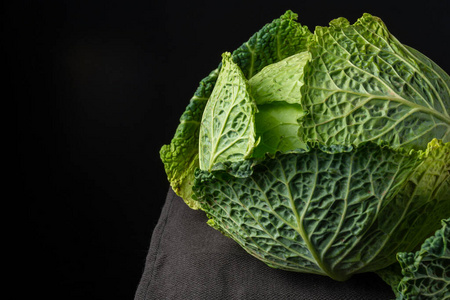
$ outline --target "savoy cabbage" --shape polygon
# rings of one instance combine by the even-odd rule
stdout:
[[[191,208],[205,211],[212,226],[241,245],[246,251],[274,268],[325,275],[340,281],[360,272],[377,272],[388,282],[402,291],[409,291],[419,281],[408,265],[414,258],[414,254],[405,254],[415,250],[442,225],[440,220],[450,218],[450,77],[436,64],[418,51],[400,43],[388,30],[379,18],[366,13],[352,25],[344,17],[331,21],[329,27],[317,27],[313,32],[296,21],[297,15],[288,10],[283,16],[266,25],[233,53],[224,52],[219,67],[203,79],[181,118],[172,142],[162,147],[160,153],[172,188]],[[423,243],[421,253],[447,252],[417,271],[419,277],[437,265],[447,265],[440,273],[443,280],[436,282],[448,290],[448,246],[432,240]],[[397,256],[406,278],[396,277],[394,272]],[[423,286],[432,285],[429,280],[419,282]],[[444,242],[448,242],[448,229],[445,229]]]

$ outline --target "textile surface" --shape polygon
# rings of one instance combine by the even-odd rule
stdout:
[[[346,282],[338,282],[323,276],[284,271],[271,268],[247,253],[233,240],[224,236],[206,224],[207,218],[204,212],[191,210],[170,188],[159,220],[153,233],[142,276],[135,294],[135,300],[172,299],[227,299],[270,300],[275,299],[316,300],[386,300],[395,298],[391,288],[375,274],[369,273],[356,275]]]

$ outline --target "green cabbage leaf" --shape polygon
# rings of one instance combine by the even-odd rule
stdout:
[[[437,231],[434,236],[427,239],[422,245],[420,250],[414,253],[398,253],[397,258],[400,264],[404,276],[401,280],[397,288],[399,300],[420,298],[423,299],[434,299],[439,300],[450,299],[450,219],[442,220],[442,228]]]
[[[443,145],[435,140],[430,143],[428,151],[407,153],[396,151],[370,142],[352,151],[331,154],[321,149],[311,147],[310,152],[279,154],[272,158],[253,162],[251,175],[240,179],[226,169],[213,172],[201,171],[196,172],[195,195],[210,219],[210,224],[236,241],[251,254],[266,262],[270,266],[283,269],[326,275],[338,280],[345,280],[355,273],[374,271],[384,268],[395,262],[397,252],[403,249],[412,249],[429,235],[429,225],[436,229],[436,219],[440,219],[450,211],[448,199],[450,144]],[[436,177],[434,171],[442,172],[443,167],[448,175]],[[423,209],[433,213],[417,218]]]
[[[381,19],[366,14],[352,25],[343,17],[331,22],[329,27],[315,29],[315,42],[311,44],[312,62],[306,66],[304,94],[302,104],[309,113],[302,121],[301,139],[309,141],[318,141],[326,145],[357,145],[369,141],[379,144],[387,143],[391,148],[422,149],[434,138],[441,139],[445,142],[450,141],[450,118],[448,110],[450,106],[450,77],[433,62],[418,52],[403,45],[390,34]]]
[[[434,235],[425,240],[418,251],[414,252],[402,252],[397,254],[397,259],[399,263],[394,264],[385,269],[377,271],[377,274],[391,286],[396,296],[396,300],[419,299],[442,300],[450,298],[450,219],[446,219],[441,221],[442,227],[436,231]]]
[[[230,162],[239,161],[249,157],[255,146],[255,122],[254,122],[256,106],[251,97],[248,90],[248,82],[239,67],[232,61],[230,53],[223,54],[222,67],[215,87],[205,108],[200,128],[199,167],[202,169],[211,171],[213,166],[217,163],[222,162]]]

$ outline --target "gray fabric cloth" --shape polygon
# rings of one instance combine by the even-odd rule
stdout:
[[[283,271],[271,268],[247,253],[237,243],[223,235],[206,224],[207,218],[203,212],[191,210],[173,191],[169,190],[160,218],[153,233],[144,270],[135,295],[135,300],[166,299],[231,299],[261,299],[265,300],[278,299],[288,300],[293,299],[300,300],[307,299],[330,300],[334,299],[345,300],[385,300],[395,298],[391,289],[376,274],[359,274],[344,282],[338,282],[323,276]]]

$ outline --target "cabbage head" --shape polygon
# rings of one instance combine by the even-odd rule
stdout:
[[[160,152],[170,184],[191,208],[204,210],[209,218],[208,224],[234,240],[249,253],[273,268],[324,275],[342,281],[357,273],[378,271],[395,263],[397,254],[414,251],[441,226],[441,220],[450,218],[450,77],[436,64],[420,52],[399,42],[379,18],[366,13],[352,25],[344,18],[333,19],[327,27],[316,27],[314,32],[297,22],[297,15],[288,10],[283,16],[266,25],[235,51],[224,53],[218,67],[203,79],[180,119],[180,123],[170,144],[163,146]]]

